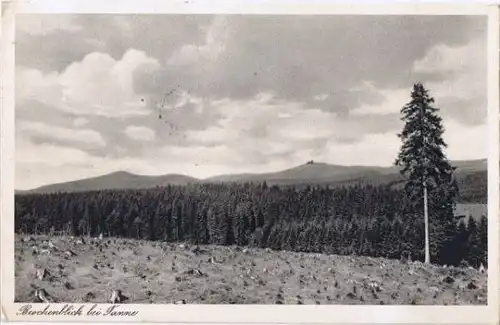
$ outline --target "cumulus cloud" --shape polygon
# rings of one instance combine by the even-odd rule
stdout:
[[[46,184],[48,180],[51,182],[63,182],[71,180],[96,176],[102,173],[112,172],[120,167],[125,167],[128,161],[121,159],[118,161],[108,158],[95,156],[86,151],[67,144],[39,143],[25,137],[20,137],[16,142],[16,152],[15,156],[16,166],[16,188],[21,189],[27,189],[37,187]]]
[[[484,38],[478,38],[465,45],[459,46],[452,46],[441,44],[431,47],[425,55],[414,63],[412,69],[416,75],[421,74],[421,79],[435,101],[435,105],[440,109],[443,117],[461,123],[463,127],[483,125],[485,127],[487,101],[486,72],[486,44]],[[411,87],[399,88],[379,88],[372,82],[365,82],[358,88],[381,98],[379,102],[362,104],[351,110],[351,115],[366,118],[379,115],[397,114],[410,98]]]
[[[70,33],[81,31],[83,27],[77,23],[75,17],[72,15],[44,15],[18,14],[16,17],[16,26],[19,31],[32,35],[45,35],[59,31]]]
[[[126,135],[130,138],[134,140],[147,141],[153,141],[155,138],[155,131],[149,128],[142,126],[128,126],[125,131]]]
[[[80,115],[95,115],[111,117],[121,117],[150,114],[145,97],[135,92],[133,85],[134,73],[138,70],[153,70],[159,68],[159,63],[154,59],[150,58],[143,52],[131,49],[125,53],[120,60],[116,60],[107,54],[101,53],[91,53],[85,56],[82,61],[72,63],[61,73],[56,72],[44,73],[35,69],[19,68],[16,77],[16,98],[19,109],[24,108],[23,104],[29,101],[37,101],[54,108],[65,112]]]
[[[437,74],[449,76],[446,80],[438,81],[431,81],[427,83],[427,87],[431,89],[432,94],[435,98],[437,107],[442,107],[444,113],[464,124],[469,124],[476,125],[485,121],[487,110],[487,76],[486,41],[484,37],[478,39],[474,39],[469,43],[462,46],[452,47],[447,45],[441,44],[431,48],[425,57],[415,63],[414,68],[416,71],[430,74]]]
[[[375,129],[366,122],[345,120],[334,113],[311,107],[305,108],[303,103],[278,100],[270,94],[260,94],[249,100],[234,101],[227,99],[215,101],[210,103],[212,109],[218,112],[221,117],[215,124],[201,130],[193,130],[187,131],[187,141],[206,146],[225,146],[235,156],[240,157],[239,164],[249,163],[263,165],[269,164],[276,160],[282,160],[282,167],[298,162],[302,163],[313,158],[322,157],[322,153],[327,151],[337,146],[353,147],[358,145],[357,141],[363,139],[363,133],[359,129],[368,129],[370,134],[375,134],[387,132],[387,128]],[[331,156],[325,161],[337,161],[339,157]],[[355,164],[355,159],[350,161]],[[359,151],[354,155],[360,155]],[[387,156],[383,156],[387,160]]]
[[[270,94],[259,94],[249,100],[236,100],[224,99],[210,102],[212,110],[216,111],[221,118],[214,125],[199,131],[187,132],[190,141],[210,144],[227,142],[244,143],[261,140],[275,139],[279,141],[287,139],[291,142],[304,140],[305,141],[314,138],[328,136],[334,128],[333,113],[329,113],[316,109],[305,110],[302,103],[294,102],[278,101]]]
[[[384,166],[391,166],[394,160],[400,144],[396,134],[388,131],[387,133],[373,134],[365,136],[354,144],[350,143],[337,143],[330,141],[325,147],[325,151],[318,155],[315,159],[325,161],[334,161],[338,164],[347,165]]]
[[[448,145],[446,152],[448,156],[455,160],[482,159],[487,157],[488,148],[487,133],[487,126],[483,124],[465,127],[460,123],[451,119],[445,119],[443,123],[444,124],[445,132],[443,136],[445,141]]]
[[[327,99],[328,98],[328,94],[322,94],[314,96],[314,99],[318,101],[323,101]]]
[[[363,104],[351,110],[350,114],[354,116],[368,116],[379,115],[398,114],[405,104],[410,100],[411,88],[393,89],[380,89],[376,87],[370,82],[364,82],[360,88],[365,89],[379,97],[382,98],[382,101],[374,104],[370,103]]]
[[[167,65],[179,65],[183,66],[195,63],[207,64],[205,63],[216,60],[225,48],[225,43],[227,40],[227,18],[224,16],[216,16],[208,27],[202,29],[205,34],[204,43],[199,45],[191,44],[184,45],[174,52],[171,56],[167,58]]]
[[[36,143],[29,139],[22,137],[16,142],[16,189],[28,189],[37,187],[45,184],[63,182],[102,175],[120,170],[147,175],[154,175],[172,173],[181,173],[201,177],[228,172],[243,172],[247,166],[228,166],[216,159],[213,151],[203,147],[185,148],[176,146],[161,148],[146,153],[139,157],[120,157],[98,156],[72,146],[46,143]],[[215,152],[219,154],[224,152],[223,148],[216,148]]]
[[[106,145],[105,141],[98,131],[86,129],[75,129],[50,125],[41,122],[27,121],[23,121],[16,125],[17,131],[24,135],[24,136],[41,140],[50,141],[66,142],[89,145],[95,147],[102,147]]]
[[[16,165],[38,165],[52,167],[58,167],[79,164],[86,164],[91,156],[83,150],[72,147],[52,144],[48,143],[37,143],[25,138],[16,139],[16,145],[22,150],[16,150]],[[38,154],[33,154],[35,152]]]
[[[158,15],[86,15],[52,20],[55,25],[69,23],[74,27],[54,28],[39,34],[20,33],[16,52],[16,140],[16,172],[19,188],[98,175],[118,170],[147,174],[184,173],[200,178],[222,173],[263,172],[285,169],[312,159],[329,163],[363,165],[391,165],[400,142],[396,135],[402,127],[398,112],[409,99],[412,83],[422,80],[435,98],[443,116],[450,159],[481,158],[485,156],[486,74],[486,20],[482,17],[449,16],[335,16],[245,16],[171,15],[167,17]],[[19,21],[18,29],[29,29],[30,22]]]
[[[457,46],[451,46],[447,44],[438,44],[429,49],[425,56],[414,63],[414,69],[416,72],[429,73],[444,73],[442,72],[452,73],[464,71],[467,72],[477,70],[478,67],[483,67],[486,65],[485,54],[485,45],[484,38],[475,39],[465,45]]]
[[[79,117],[73,120],[73,125],[77,127],[79,127],[85,125],[89,123],[89,120],[85,118],[81,117]]]

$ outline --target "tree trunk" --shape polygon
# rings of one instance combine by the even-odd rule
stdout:
[[[427,194],[427,186],[424,185],[424,212],[425,232],[425,263],[428,264],[430,263],[429,239],[429,224]]]

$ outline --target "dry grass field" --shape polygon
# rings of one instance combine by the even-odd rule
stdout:
[[[487,292],[487,275],[474,269],[431,266],[425,266],[418,262],[406,262],[376,258],[276,251],[265,249],[178,244],[114,238],[95,239],[66,237],[32,236],[15,236],[15,301],[20,302],[37,302],[35,290],[42,288],[47,292],[49,301],[60,302],[84,302],[109,303],[112,291],[119,288],[128,299],[123,303],[151,304],[181,303],[196,304],[379,304],[455,305],[486,304]]]

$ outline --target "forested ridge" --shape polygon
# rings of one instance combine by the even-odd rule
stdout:
[[[273,249],[346,255],[363,255],[377,257],[423,259],[423,241],[424,231],[422,213],[413,209],[404,191],[386,186],[360,185],[333,188],[318,186],[308,186],[304,188],[270,186],[249,183],[245,184],[197,184],[138,190],[108,190],[72,193],[32,194],[16,194],[15,231],[19,233],[49,233],[53,231],[61,231],[74,236],[85,235],[96,236],[102,233],[109,236],[171,241],[185,241],[197,244],[237,245],[245,246],[268,247]],[[451,231],[447,228],[447,239],[440,239],[442,234],[433,230],[439,220],[431,215],[431,239],[440,245],[433,245],[433,263],[476,266],[487,261],[487,219],[485,215],[478,223],[471,217],[465,222],[457,220]]]
[[[34,189],[15,192],[21,194],[65,192],[80,192],[115,189],[143,189],[173,185],[182,185],[198,183],[202,184],[219,183],[251,183],[260,184],[265,181],[269,186],[276,185],[282,187],[304,188],[308,186],[316,186],[345,187],[358,184],[373,185],[387,185],[398,188],[404,188],[405,178],[398,173],[391,173],[376,176],[377,174],[364,175],[360,173],[352,175],[343,180],[328,177],[308,178],[267,179],[263,176],[254,180],[237,180],[229,181],[223,178],[212,180],[200,180],[180,175],[144,176],[121,172],[117,172],[98,177],[82,180],[44,186]],[[487,171],[475,165],[472,170],[457,168],[455,175],[460,190],[458,202],[487,204]]]

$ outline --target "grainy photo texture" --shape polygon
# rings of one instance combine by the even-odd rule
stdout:
[[[487,305],[487,16],[457,15],[205,15],[20,14],[16,17],[15,198],[15,302],[43,302],[167,304]]]

